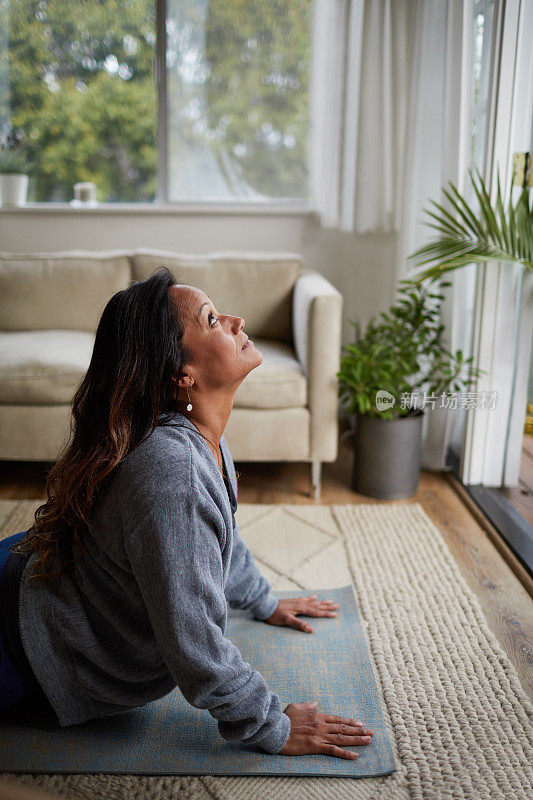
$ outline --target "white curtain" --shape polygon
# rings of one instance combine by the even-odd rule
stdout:
[[[407,277],[407,255],[436,233],[423,222],[429,219],[422,210],[430,207],[429,198],[448,205],[441,191],[451,180],[462,192],[470,157],[472,41],[473,13],[471,0],[417,0],[413,32],[413,57],[408,102],[409,108],[405,151],[402,205],[396,253],[396,280]],[[426,407],[422,456],[422,467],[439,470],[447,469],[446,456],[453,425],[460,411]],[[451,275],[452,286],[442,292],[445,296],[441,311],[441,321],[445,326],[445,335],[449,348],[454,351],[464,343],[459,341],[462,322],[457,316],[459,310],[464,311],[464,282],[468,275]]]
[[[397,278],[406,277],[406,260],[409,253],[435,233],[424,224],[423,208],[430,207],[428,199],[443,201],[442,189],[451,179],[455,184],[462,182],[467,164],[470,126],[470,74],[471,66],[470,49],[472,22],[471,2],[460,0],[416,0],[413,4],[416,8],[413,31],[413,60],[409,87],[407,129],[397,254]]]
[[[314,21],[313,58],[311,81],[311,116],[312,138],[311,177],[315,208],[324,227],[359,233],[397,230],[400,222],[403,153],[405,146],[408,89],[411,55],[410,42],[414,3],[409,0],[314,0]]]
[[[312,75],[312,147],[311,170],[314,204],[323,227],[357,234],[371,232],[397,232],[395,275],[397,281],[408,276],[406,261],[408,254],[434,234],[423,222],[429,199],[442,200],[442,188],[452,179],[460,189],[468,162],[470,119],[469,103],[472,29],[472,0],[314,0],[314,55]],[[422,462],[426,468],[443,469],[449,429],[449,411],[427,411]],[[452,296],[442,307],[448,338],[452,339]]]

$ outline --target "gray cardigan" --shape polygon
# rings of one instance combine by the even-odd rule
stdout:
[[[262,675],[243,660],[237,647],[224,636],[228,602],[232,608],[248,609],[260,621],[272,615],[278,603],[240,534],[233,513],[236,507],[237,483],[232,457],[223,435],[219,444],[234,496],[232,505],[215,457],[193,422],[179,412],[166,423],[163,418],[153,434],[136,448],[117,468],[92,511],[79,555],[67,574],[51,581],[24,580],[38,555],[31,554],[20,585],[19,622],[22,642],[33,670],[62,727],[106,716],[158,699],[178,686],[186,700],[196,708],[206,709],[217,721],[222,738],[256,746],[269,753],[279,753],[290,735],[290,718],[283,713],[278,695],[270,691]]]

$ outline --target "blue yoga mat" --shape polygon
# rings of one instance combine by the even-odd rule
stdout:
[[[269,625],[253,619],[248,612],[229,610],[226,634],[239,648],[244,659],[264,676],[272,690],[279,694],[283,709],[288,703],[319,700],[318,710],[358,719],[375,732],[371,744],[357,747],[358,759],[352,760],[323,755],[283,756],[266,754],[253,747],[227,742],[219,736],[216,721],[208,712],[190,707],[177,688],[159,700],[108,718],[62,728],[53,723],[51,716],[38,712],[23,700],[0,713],[0,770],[12,772],[65,773],[260,775],[366,777],[387,775],[397,769],[384,721],[372,668],[352,589],[349,585],[337,590],[273,592],[279,598],[313,595],[339,603],[337,618],[308,618],[315,630],[311,635],[290,628]]]

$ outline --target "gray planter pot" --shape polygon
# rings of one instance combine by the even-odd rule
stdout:
[[[421,436],[424,414],[421,410],[414,415],[392,420],[387,420],[360,415],[356,417],[354,441],[354,457],[352,487],[357,493],[380,499],[399,499],[411,496],[417,492],[420,469]]]

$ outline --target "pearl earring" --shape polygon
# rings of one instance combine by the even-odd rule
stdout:
[[[189,402],[188,403],[186,407],[187,412],[188,411],[191,411],[193,407],[191,402],[190,400],[189,389],[187,386],[187,393]]]

